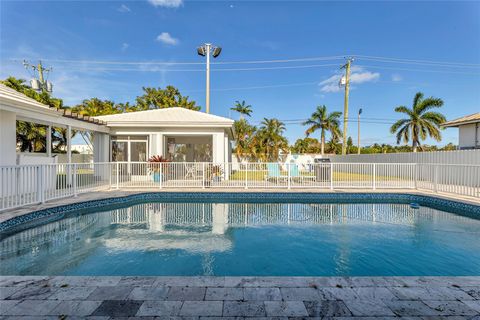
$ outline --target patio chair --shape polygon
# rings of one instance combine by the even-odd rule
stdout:
[[[282,179],[288,179],[288,176],[282,175],[280,165],[277,163],[267,163],[267,175],[265,176],[265,180],[268,181],[273,180],[277,183]]]
[[[314,176],[306,175],[302,175],[300,172],[299,167],[297,164],[293,163],[289,165],[290,177],[292,181],[301,181],[303,184],[304,180],[312,180],[316,178]]]

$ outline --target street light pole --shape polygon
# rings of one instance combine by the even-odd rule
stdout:
[[[206,58],[206,113],[210,113],[210,56],[211,44],[207,43],[205,44]]]
[[[362,153],[359,151],[361,150],[360,143],[360,116],[362,112],[362,108],[360,108],[358,112],[358,141],[357,154],[358,154]]]
[[[210,113],[210,55],[212,55],[214,59],[215,58],[219,56],[221,52],[221,47],[215,46],[214,46],[210,43],[206,43],[201,46],[197,48],[197,53],[202,56],[206,56],[206,113]]]

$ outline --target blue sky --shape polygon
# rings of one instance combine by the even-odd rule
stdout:
[[[236,100],[245,100],[255,109],[251,122],[258,124],[263,117],[275,117],[283,120],[306,119],[316,106],[326,104],[330,111],[343,111],[343,91],[336,85],[344,56],[355,55],[352,89],[350,95],[350,113],[354,119],[359,106],[363,108],[362,144],[381,143],[396,143],[388,128],[399,116],[392,110],[399,105],[410,105],[416,91],[444,99],[443,113],[450,119],[480,111],[480,3],[475,1],[463,2],[404,1],[398,2],[234,1],[204,1],[152,0],[144,1],[1,1],[0,77],[12,76],[30,78],[20,62],[25,58],[35,63],[38,58],[53,69],[49,76],[54,85],[54,95],[63,98],[67,105],[73,105],[86,98],[97,97],[121,102],[132,101],[142,92],[142,86],[164,87],[170,83],[204,107],[205,75],[201,64],[174,65],[174,63],[203,63],[202,58],[196,55],[195,48],[202,43],[211,42],[223,47],[223,53],[213,62],[224,63],[212,65],[212,86],[211,109],[214,114],[226,116]],[[287,136],[291,142],[304,135],[305,127],[294,121],[287,125]],[[229,62],[316,58],[322,59],[277,63],[230,64]],[[457,141],[457,129],[446,129],[441,145]],[[356,121],[349,124],[351,137],[356,141]],[[372,58],[366,56],[396,58],[401,60]],[[150,64],[153,62],[170,62],[166,65]]]

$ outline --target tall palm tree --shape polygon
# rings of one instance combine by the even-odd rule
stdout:
[[[307,125],[309,126],[305,133],[308,136],[318,130],[321,130],[321,154],[324,155],[325,145],[325,135],[327,131],[331,132],[332,136],[340,136],[340,122],[339,120],[342,114],[341,112],[336,112],[328,113],[325,105],[321,106],[317,106],[317,108],[308,120],[303,123],[303,125]]]
[[[395,108],[396,112],[402,113],[407,115],[407,118],[401,119],[394,123],[390,129],[391,134],[396,133],[397,144],[400,144],[402,140],[407,144],[411,139],[412,143],[413,152],[417,152],[417,148],[421,147],[420,140],[425,140],[429,136],[433,138],[437,141],[441,141],[440,125],[447,120],[444,115],[438,112],[430,111],[434,108],[439,108],[444,105],[442,99],[430,97],[425,99],[423,93],[417,92],[414,98],[412,108],[410,109],[405,106],[399,106]]]
[[[244,119],[243,118],[245,115],[249,117],[251,116],[252,111],[252,107],[251,105],[247,105],[245,101],[244,100],[240,103],[239,101],[236,101],[235,106],[231,108],[230,109],[239,113],[240,113],[240,119]]]

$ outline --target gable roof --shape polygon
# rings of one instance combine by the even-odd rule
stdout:
[[[140,125],[146,127],[158,126],[167,127],[219,127],[232,128],[234,121],[231,119],[227,118],[179,107],[173,107],[171,108],[166,108],[117,114],[101,116],[98,116],[94,118],[107,122],[107,126],[138,126]]]
[[[480,122],[480,113],[477,113],[469,115],[459,118],[446,122],[441,125],[444,127],[457,127],[460,125],[476,123]]]

